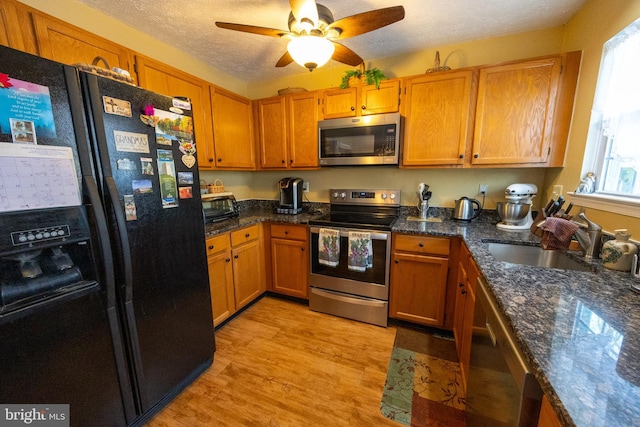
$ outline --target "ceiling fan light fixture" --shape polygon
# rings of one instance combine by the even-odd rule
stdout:
[[[335,50],[334,44],[325,38],[311,35],[309,36],[302,36],[293,38],[288,44],[287,49],[294,61],[298,64],[312,71],[316,68],[320,67],[328,62],[331,58]]]

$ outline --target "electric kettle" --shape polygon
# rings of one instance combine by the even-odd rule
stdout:
[[[466,197],[462,197],[455,201],[455,205],[453,213],[453,219],[460,220],[469,221],[474,219],[478,217],[481,211],[481,207],[480,202],[474,199],[470,199]],[[474,204],[476,208],[474,210]]]

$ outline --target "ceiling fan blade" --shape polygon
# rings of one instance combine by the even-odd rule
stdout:
[[[284,67],[288,65],[293,62],[293,58],[291,56],[288,51],[286,51],[276,64],[276,67]]]
[[[331,59],[348,65],[357,66],[364,62],[362,58],[350,49],[343,45],[337,42],[333,42],[335,49],[334,53]]]
[[[327,27],[327,31],[334,29],[340,29],[340,34],[337,39],[344,39],[366,33],[388,25],[403,19],[405,15],[404,6],[395,6],[393,7],[379,9],[354,15],[340,19],[334,22]]]
[[[288,31],[256,26],[240,24],[221,22],[215,22],[216,26],[226,29],[244,32],[262,35],[281,38],[280,37],[290,34]]]
[[[315,0],[289,0],[290,4],[292,13],[295,18],[300,23],[304,17],[312,21],[314,28],[318,22],[318,13],[317,6]]]

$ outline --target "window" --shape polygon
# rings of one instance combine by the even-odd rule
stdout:
[[[595,172],[597,178],[596,182],[595,195],[615,202],[620,201],[627,205],[640,206],[640,77],[640,18],[604,44],[602,58],[590,123],[586,154],[583,169],[585,173],[591,171]]]

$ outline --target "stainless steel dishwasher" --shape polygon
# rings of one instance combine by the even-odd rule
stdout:
[[[482,278],[478,278],[476,293],[475,311],[480,309],[486,319],[485,327],[475,327],[472,335],[471,354],[467,386],[466,409],[467,427],[480,426],[516,426],[520,427],[537,425],[542,397],[542,391],[537,381],[529,370],[500,313]]]

